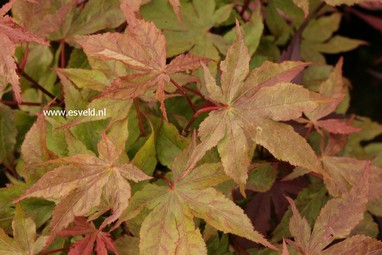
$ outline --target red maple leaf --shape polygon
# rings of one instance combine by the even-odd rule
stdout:
[[[94,226],[93,222],[87,222],[86,217],[76,217],[74,221],[76,225],[72,227],[68,227],[60,232],[59,235],[63,237],[85,235],[85,237],[73,244],[70,248],[68,255],[92,255],[94,244],[96,244],[95,251],[97,255],[108,255],[108,250],[118,255],[118,253],[110,236],[110,233],[101,231],[103,229],[98,229]]]

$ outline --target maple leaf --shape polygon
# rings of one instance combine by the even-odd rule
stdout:
[[[325,64],[326,62],[325,58],[323,53],[328,54],[335,54],[352,50],[362,45],[367,44],[365,41],[353,39],[337,35],[332,34],[339,29],[341,18],[341,13],[334,13],[329,16],[325,16],[314,19],[310,21],[302,33],[301,52],[301,57],[306,61],[310,61],[318,63]]]
[[[301,217],[292,199],[287,198],[291,205],[293,215],[290,220],[289,225],[290,231],[294,238],[294,242],[290,241],[291,246],[305,254],[316,255],[322,254],[321,251],[328,245],[337,238],[343,238],[350,234],[351,230],[362,220],[366,207],[368,199],[367,199],[369,187],[369,170],[366,168],[362,177],[359,181],[349,192],[345,193],[339,198],[335,198],[329,201],[321,210],[320,214],[317,218],[312,232],[306,219]]]
[[[87,106],[88,109],[106,109],[107,114],[95,116],[79,116],[69,123],[66,124],[60,127],[63,128],[68,128],[82,123],[99,120],[111,118],[110,125],[118,121],[126,119],[130,111],[132,104],[132,100],[115,100],[108,98],[104,98],[100,97],[102,98],[97,98],[91,101]],[[70,95],[71,91],[74,90],[74,85],[69,79],[70,75],[68,74],[68,70],[70,73],[70,69],[55,69],[62,83],[64,90],[65,95]],[[67,102],[66,104],[67,111],[72,110]],[[93,81],[93,85],[95,84]]]
[[[250,150],[253,142],[263,146],[267,149],[278,159],[287,161],[296,166],[303,166],[315,172],[321,172],[321,167],[315,154],[304,138],[297,134],[292,127],[280,122],[298,118],[305,111],[314,110],[318,105],[319,96],[300,86],[288,82],[296,76],[307,64],[299,62],[285,62],[278,64],[266,62],[260,67],[249,72],[249,57],[247,48],[244,43],[242,34],[237,23],[237,39],[228,51],[226,59],[221,63],[221,86],[217,86],[215,80],[206,67],[204,67],[207,93],[210,99],[216,103],[209,115],[200,125],[198,132],[201,142],[197,149],[188,162],[190,170],[206,151],[217,145],[218,150],[226,173],[243,189],[247,179],[247,170],[251,161]]]
[[[329,198],[328,199],[327,191],[324,185],[319,185],[313,184],[300,191],[294,201],[296,206],[308,222],[310,226],[313,226],[314,222],[319,214],[321,208],[325,205]],[[276,242],[282,240],[282,238],[286,238],[291,236],[288,226],[289,226],[289,221],[292,214],[292,211],[290,207],[283,215],[281,220],[276,228],[272,231],[272,241]],[[286,202],[284,198],[285,203]]]
[[[339,119],[323,119],[336,110],[336,109],[343,100],[346,94],[346,89],[345,84],[343,80],[342,73],[343,58],[340,58],[334,69],[329,76],[327,80],[320,84],[319,91],[320,94],[328,99],[328,101],[319,105],[315,110],[308,112],[304,112],[305,116],[310,120],[308,121],[300,120],[304,123],[307,123],[307,126],[313,126],[317,129],[322,128],[331,133],[338,134],[349,134],[360,131],[360,129],[352,126],[344,122]]]
[[[185,176],[182,175],[186,169],[184,164],[195,148],[195,140],[177,156],[170,167],[172,171],[172,180],[166,178],[169,186],[159,186],[152,184],[147,185],[133,196],[131,203],[124,215],[120,218],[120,222],[134,218],[145,207],[153,211],[143,220],[140,232],[140,254],[156,254],[160,255],[181,254],[207,254],[206,246],[198,229],[195,230],[194,217],[203,219],[210,225],[226,233],[232,233],[262,244],[268,247],[275,249],[273,245],[263,238],[261,234],[255,231],[249,219],[239,207],[212,187],[227,180],[227,177],[221,169],[221,163],[206,163],[198,166]]]
[[[156,98],[160,103],[164,118],[167,119],[164,102],[165,98],[165,87],[170,83],[172,74],[182,71],[190,70],[198,68],[203,59],[189,54],[185,55],[180,55],[175,58],[167,65],[166,62],[166,39],[160,30],[152,23],[142,20],[137,20],[131,8],[125,7],[124,12],[129,25],[124,34],[116,33],[108,33],[83,37],[79,38],[77,41],[83,48],[87,55],[104,60],[116,60],[123,63],[135,71],[133,74],[123,77],[112,84],[112,86],[106,87],[99,97],[106,97],[119,100],[134,98],[141,96],[149,90],[156,90]]]
[[[17,204],[16,209],[15,216],[12,223],[13,233],[13,239],[11,238],[0,228],[0,254],[15,255],[30,255],[37,254],[43,249],[46,242],[47,242],[48,236],[41,236],[36,239],[36,226],[32,219],[27,216],[21,206]]]
[[[370,168],[370,182],[368,208],[373,214],[380,216],[382,215],[382,200],[380,196],[380,191],[382,188],[382,169],[372,165],[369,166],[370,162],[365,160],[359,160],[354,158],[344,157],[337,157],[324,155],[322,158],[323,165],[328,173],[328,177],[324,177],[325,184],[330,194],[336,197],[347,192],[352,187],[358,183],[366,167]]]
[[[60,28],[65,22],[65,17],[72,9],[75,5],[74,1],[65,1],[61,3],[58,7],[49,0],[40,0],[35,2],[26,0],[19,0],[15,2],[12,8],[12,13],[15,21],[30,31],[40,36],[45,37],[49,37],[50,33],[57,32]]]
[[[26,27],[37,34],[45,36],[52,40],[64,40],[70,43],[75,35],[82,35],[91,34],[98,31],[109,28],[115,28],[123,22],[123,16],[119,6],[119,0],[97,0],[87,1],[79,8],[76,1],[67,0],[54,3],[49,0],[41,0],[36,2],[32,2],[28,0],[21,0],[16,2],[14,10],[14,15],[17,20]]]
[[[3,76],[7,82],[11,84],[14,95],[17,102],[20,103],[22,102],[19,78],[16,71],[17,68],[15,60],[13,58],[16,48],[16,44],[25,41],[30,42],[34,42],[46,45],[48,45],[44,40],[28,31],[14,22],[10,16],[6,14],[11,8],[15,1],[15,0],[9,2],[0,8],[0,43],[2,47],[0,51],[0,76]]]
[[[220,60],[219,52],[224,54],[227,48],[227,43],[222,36],[209,32],[213,27],[222,23],[228,19],[232,10],[232,5],[224,5],[216,10],[216,4],[214,0],[194,0],[191,2],[181,1],[182,19],[182,24],[179,24],[176,17],[168,6],[165,0],[153,0],[151,3],[143,7],[140,12],[146,20],[153,21],[159,28],[164,30],[164,34],[167,40],[167,57],[172,57],[185,52],[189,52],[193,54],[215,60]]]
[[[2,50],[0,50],[0,76],[4,77],[6,81],[10,83],[12,85],[12,89],[16,100],[20,103],[22,101],[21,96],[21,90],[19,80],[19,78],[16,71],[17,67],[15,61],[12,56],[15,52],[16,47],[14,43],[4,34],[0,33],[0,43],[2,46]]]
[[[106,226],[116,220],[128,206],[128,201],[130,197],[130,183],[126,180],[131,180],[135,182],[146,180],[151,178],[131,163],[118,162],[124,148],[124,143],[117,143],[121,146],[116,146],[104,131],[101,139],[98,145],[98,150],[99,156],[97,157],[92,154],[77,154],[68,157],[51,160],[34,166],[42,166],[53,165],[57,167],[48,172],[42,177],[19,198],[15,202],[31,197],[43,198],[52,200],[59,201],[53,212],[53,217],[50,226],[51,232],[50,241],[52,241],[56,234],[72,222],[75,216],[82,216],[89,213],[102,203],[101,199],[106,199],[109,208],[111,208],[113,213],[104,221],[102,226]]]
[[[86,255],[93,255],[93,250],[94,245],[96,242],[96,246],[95,250],[97,255],[108,255],[108,250],[113,252],[118,255],[116,248],[110,235],[110,233],[104,232],[100,229],[97,229],[92,222],[87,222],[87,219],[84,217],[75,217],[74,221],[76,225],[72,227],[65,228],[59,232],[59,236],[65,237],[72,236],[76,236],[85,235],[84,238],[74,243],[70,248],[68,255],[73,255],[77,254]]]
[[[304,182],[299,179],[291,181],[276,181],[268,191],[255,193],[250,201],[248,201],[243,209],[246,214],[251,220],[256,229],[261,233],[267,236],[272,228],[273,222],[279,222],[288,208],[288,203],[285,199],[286,195],[290,196],[299,194],[304,186]],[[236,245],[246,249],[257,247],[254,243],[239,237],[233,237],[232,240]],[[235,200],[241,200],[244,198],[237,193],[239,192],[235,192],[234,195]],[[247,196],[251,198],[251,194],[247,192]]]

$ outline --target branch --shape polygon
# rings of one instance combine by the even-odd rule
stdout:
[[[170,80],[177,88],[182,94],[186,99],[188,103],[192,109],[192,110],[195,114],[196,111],[194,105],[191,100],[187,94],[184,90],[183,87],[178,84],[175,80],[171,79]]]
[[[217,105],[219,106],[215,106],[205,107],[201,109],[200,109],[196,112],[195,113],[186,126],[183,131],[186,132],[188,132],[189,127],[190,127],[200,114],[214,110],[218,110],[226,107],[226,105]]]
[[[61,68],[65,68],[66,61],[65,54],[66,54],[65,49],[65,40],[63,40],[65,39],[61,40],[60,45],[61,49],[60,58],[60,66]]]
[[[26,65],[29,52],[29,42],[26,42],[25,49],[25,50],[22,61],[21,65],[20,69],[21,67],[21,70],[24,70],[25,69],[25,65]]]
[[[54,99],[57,97],[53,95],[53,94],[48,91],[35,80],[23,71],[19,65],[17,63],[17,68],[16,72],[21,76],[25,78],[27,80],[32,83],[32,86],[38,89],[48,96],[52,99]],[[61,103],[60,101],[57,103]]]

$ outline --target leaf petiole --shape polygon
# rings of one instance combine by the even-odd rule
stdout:
[[[200,114],[207,112],[214,111],[212,110],[217,110],[228,107],[225,105],[217,105],[215,106],[211,106],[202,108],[195,112],[195,113],[186,126],[183,131],[187,133],[190,127],[194,122]]]
[[[175,80],[171,79],[170,80],[173,84],[181,93],[185,98],[192,109],[192,110],[195,114],[196,111],[194,105],[188,95],[183,88],[183,87],[178,84]]]

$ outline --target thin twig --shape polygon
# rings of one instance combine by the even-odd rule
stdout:
[[[186,86],[182,87],[186,90],[187,90],[196,95],[200,97],[204,100],[208,102],[210,102],[202,93],[197,90],[190,88]]]
[[[25,50],[24,53],[21,65],[21,70],[24,70],[26,65],[29,52],[29,42],[26,42]]]
[[[146,136],[145,135],[144,127],[141,114],[139,107],[139,103],[137,98],[135,98],[133,99],[137,115],[139,125],[141,134],[142,136]]]
[[[317,8],[313,10],[303,22],[300,26],[297,31],[297,33],[301,33],[312,19],[315,18],[320,11],[325,5],[325,4],[323,1],[319,6],[315,7]]]
[[[27,80],[32,83],[32,86],[38,89],[48,96],[52,99],[56,98],[56,96],[55,96],[48,91],[35,80],[23,71],[19,65],[17,63],[17,73],[23,77]]]
[[[187,132],[190,126],[192,125],[199,115],[205,112],[214,111],[212,110],[217,110],[227,107],[224,105],[219,105],[217,106],[213,106],[207,107],[200,109],[196,112],[195,113],[188,123],[184,129],[184,132]]]
[[[320,179],[323,180],[323,176],[320,174],[313,172],[309,172],[309,176],[310,174],[312,176]]]
[[[173,83],[186,99],[188,103],[192,109],[192,110],[195,114],[196,111],[194,105],[188,95],[183,88],[183,87],[178,84],[175,80],[171,79],[170,79],[172,83]]]
[[[65,40],[63,40],[65,39],[61,40],[60,45],[61,49],[60,62],[60,66],[61,68],[65,68],[66,60],[65,53],[66,55],[65,48]]]

